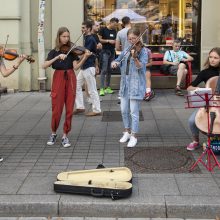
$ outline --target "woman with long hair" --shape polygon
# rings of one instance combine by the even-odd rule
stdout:
[[[210,78],[217,76],[219,76],[220,66],[220,48],[218,47],[214,47],[216,48],[211,49],[208,56],[204,64],[204,69],[200,72],[196,78],[187,89],[188,91],[192,91],[197,89],[199,84],[202,82],[206,83]],[[195,120],[196,114],[198,110],[197,110],[193,112],[189,119],[189,126],[192,134],[193,140],[188,146],[187,144],[187,150],[191,151],[194,150],[200,146],[199,141],[199,130],[196,125],[195,122]]]
[[[127,147],[132,147],[136,146],[137,142],[137,135],[139,128],[139,117],[140,103],[143,99],[145,94],[146,84],[146,76],[145,78],[147,59],[148,61],[148,56],[146,51],[142,43],[139,38],[140,32],[138,28],[133,28],[128,30],[128,41],[134,46],[129,52],[128,48],[125,48],[116,60],[111,63],[112,68],[116,68],[121,61],[120,70],[121,68],[121,76],[119,96],[121,97],[121,113],[123,121],[124,126],[124,130],[123,135],[119,141],[120,143],[124,143],[128,141]]]
[[[62,143],[63,147],[67,147],[71,146],[70,142],[67,136],[71,129],[71,124],[73,112],[73,107],[75,102],[76,88],[76,76],[74,70],[78,70],[80,67],[91,54],[89,51],[86,51],[80,60],[75,53],[64,54],[67,52],[66,48],[71,48],[70,31],[65,27],[60,27],[57,32],[57,36],[55,42],[55,48],[50,51],[46,60],[42,67],[45,69],[52,65],[52,67],[55,71],[53,77],[52,87],[51,91],[52,107],[52,117],[51,128],[52,132],[46,145],[54,145],[56,140],[57,136],[56,132],[58,128],[63,110],[64,104],[66,109],[65,120],[63,130]],[[66,51],[62,51],[64,47]]]

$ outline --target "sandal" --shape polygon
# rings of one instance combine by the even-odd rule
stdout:
[[[175,94],[179,96],[183,96],[184,95],[181,89],[179,88],[181,87],[176,87],[175,90]]]

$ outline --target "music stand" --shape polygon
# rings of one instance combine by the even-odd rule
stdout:
[[[207,170],[211,172],[214,168],[216,166],[218,166],[220,169],[220,164],[217,159],[215,155],[212,150],[211,146],[211,142],[210,138],[212,135],[213,123],[210,124],[210,120],[209,116],[210,112],[209,111],[209,107],[211,107],[220,108],[220,100],[216,100],[212,97],[214,97],[214,95],[204,91],[204,93],[203,94],[195,91],[195,95],[189,95],[185,98],[187,98],[187,107],[185,108],[200,108],[205,107],[206,109],[207,114],[208,132],[207,134],[208,140],[207,142],[208,144],[206,148],[198,159],[192,166],[189,171],[192,172],[192,170],[199,164],[197,163],[202,163],[203,166],[206,167]],[[203,158],[207,155],[206,159],[205,163],[203,159]],[[196,100],[194,98],[196,96],[200,98]],[[214,164],[212,164],[212,160],[214,160]],[[205,102],[205,106],[204,104]],[[214,104],[215,102],[215,106]]]

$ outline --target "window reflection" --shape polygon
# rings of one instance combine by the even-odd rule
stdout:
[[[85,3],[86,13],[86,17],[90,19],[107,22],[112,17],[118,17],[119,19],[124,16],[129,16],[131,19],[133,24],[139,25],[142,29],[148,28],[147,36],[144,37],[145,43],[150,44],[156,45],[165,44],[170,44],[171,40],[177,37],[183,39],[183,43],[188,44],[192,44],[196,42],[198,16],[199,0],[115,0],[87,0]]]
[[[173,39],[180,38],[184,51],[190,52],[196,56],[199,50],[200,28],[198,24],[200,24],[199,18],[200,16],[200,0],[85,0],[85,17],[93,20],[102,21],[104,26],[112,17],[116,17],[120,20],[123,16],[130,16],[132,24],[138,26],[142,32],[147,29],[146,33],[143,37],[143,42],[155,50],[160,52],[164,52],[168,46],[172,44]]]

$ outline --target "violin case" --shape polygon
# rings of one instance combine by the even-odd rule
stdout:
[[[95,196],[96,197],[111,197],[113,200],[130,196],[132,192],[132,174],[130,170],[126,167],[116,167],[112,168],[104,168],[85,170],[74,171],[62,172],[58,174],[56,183],[54,181],[54,191],[60,193],[82,194]]]

